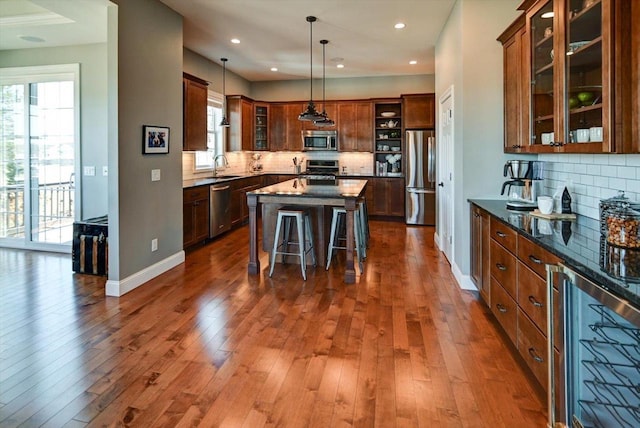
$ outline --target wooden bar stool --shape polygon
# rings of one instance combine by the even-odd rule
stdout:
[[[327,262],[326,269],[328,270],[330,266],[334,251],[337,249],[346,249],[346,209],[339,207],[333,207],[332,212],[333,210],[330,234],[330,241],[328,247]],[[363,271],[363,260],[366,252],[364,245],[365,242],[361,211],[361,204],[359,204],[357,210],[354,214],[354,230],[355,246],[358,264],[361,272]],[[337,245],[339,240],[345,240],[345,246]]]
[[[309,208],[294,206],[283,206],[278,211],[275,233],[271,257],[269,277],[272,276],[275,264],[277,254],[283,255],[282,260],[285,264],[285,257],[288,255],[300,257],[300,262],[303,279],[306,280],[306,254],[311,253],[313,266],[316,266],[316,260],[310,214]],[[291,241],[291,232],[294,220],[297,234],[297,241]],[[298,252],[289,252],[289,245],[298,245]],[[282,239],[279,238],[282,230]]]

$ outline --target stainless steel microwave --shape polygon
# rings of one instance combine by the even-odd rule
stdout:
[[[303,151],[336,151],[338,148],[338,136],[336,130],[307,130],[302,132],[302,145]]]

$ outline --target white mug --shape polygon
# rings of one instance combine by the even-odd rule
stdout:
[[[577,129],[576,132],[576,139],[578,143],[580,143],[589,142],[590,130],[588,129]]]
[[[539,196],[537,199],[538,208],[542,214],[551,214],[553,210],[554,206],[554,201],[552,197],[546,196]]]
[[[590,135],[589,136],[590,141],[593,142],[602,142],[603,140],[603,128],[601,127],[591,127],[589,130]]]

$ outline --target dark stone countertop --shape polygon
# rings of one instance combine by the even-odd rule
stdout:
[[[288,172],[268,171],[264,171],[259,173],[235,173],[227,175],[221,174],[220,176],[214,177],[199,178],[183,180],[183,189],[195,187],[222,183],[252,177],[270,175],[286,175],[294,178],[298,175],[296,174]],[[371,174],[345,174],[343,175],[337,175],[337,178],[348,179],[363,179],[386,178],[397,178],[404,179],[404,176],[378,176]]]
[[[600,234],[600,221],[578,215],[576,221],[547,220],[531,216],[525,212],[507,210],[505,200],[491,200],[469,199],[468,201],[489,213],[545,249],[562,259],[566,266],[594,282],[599,286],[630,302],[636,307],[640,308],[640,250],[618,248],[608,244],[605,237]]]

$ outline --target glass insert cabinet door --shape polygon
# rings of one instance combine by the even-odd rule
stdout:
[[[556,30],[553,0],[541,3],[528,14],[527,29],[530,39],[530,66],[531,86],[530,97],[531,139],[530,144],[535,146],[546,145],[554,145],[556,141],[561,141],[560,136],[552,134],[558,127],[556,123],[558,119],[555,108],[558,97],[556,81],[556,71],[554,65],[557,60],[554,50],[554,43]]]
[[[596,146],[608,140],[608,128],[603,126],[604,122],[603,114],[605,110],[603,106],[608,105],[607,92],[603,90],[603,46],[608,37],[603,37],[603,3],[606,11],[607,0],[566,0],[565,21],[565,43],[566,97],[564,104],[567,133],[565,137],[565,142],[572,143],[595,143]]]

